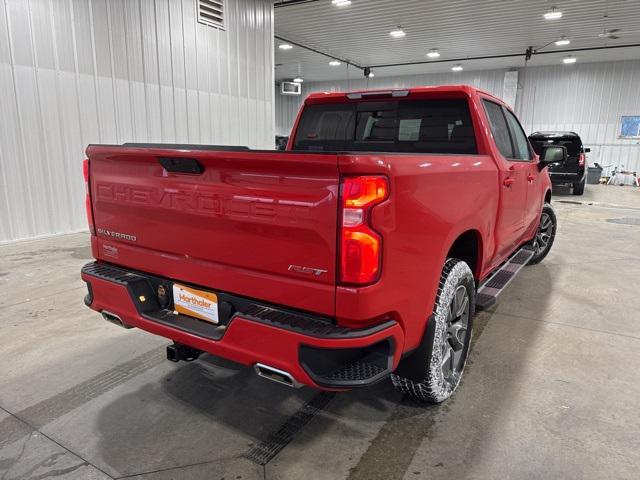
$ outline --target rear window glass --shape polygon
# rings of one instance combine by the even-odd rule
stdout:
[[[304,108],[294,143],[294,150],[317,151],[355,151],[408,152],[453,154],[471,154],[478,153],[467,100],[458,100],[388,101],[384,102],[372,101],[344,104],[328,104],[310,105]]]
[[[567,149],[567,156],[578,156],[581,151],[581,142],[578,138],[558,137],[530,137],[529,140],[536,154],[540,155],[543,147],[546,146],[565,146]]]

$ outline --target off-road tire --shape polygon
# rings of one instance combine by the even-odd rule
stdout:
[[[472,336],[472,321],[475,308],[475,283],[473,275],[467,263],[454,258],[448,258],[441,273],[438,291],[432,315],[423,337],[423,344],[405,361],[416,362],[421,362],[422,371],[427,373],[419,380],[406,378],[396,373],[391,375],[391,380],[394,386],[402,392],[408,394],[418,400],[429,403],[439,403],[448,399],[456,389],[462,376]],[[461,355],[458,359],[459,364],[457,370],[451,369],[451,377],[447,380],[443,371],[443,359],[448,357],[442,350],[448,351],[450,355],[457,355],[452,348],[450,333],[452,325],[449,321],[449,314],[455,295],[461,293],[460,286],[465,288],[468,301],[468,311],[466,331],[456,337],[456,347],[462,344]]]
[[[528,265],[533,265],[541,262],[548,254],[554,242],[557,228],[557,221],[555,213],[551,204],[545,202],[541,214],[540,223],[534,239],[529,245],[535,252]],[[545,228],[543,232],[543,223],[547,217],[552,222],[551,229]],[[541,244],[543,238],[548,242],[543,246]]]
[[[578,183],[574,183],[573,186],[572,191],[573,195],[583,195],[585,187],[585,183],[586,181],[584,178],[582,181]]]

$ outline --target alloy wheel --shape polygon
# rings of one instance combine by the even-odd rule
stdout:
[[[536,234],[534,247],[535,246],[536,255],[543,253],[549,246],[550,241],[553,233],[553,222],[549,214],[543,213],[541,217],[540,223]]]
[[[452,386],[455,387],[459,379],[464,362],[463,356],[465,341],[469,323],[470,310],[469,297],[465,285],[459,285],[456,289],[448,309],[446,323],[445,340],[442,345],[442,360],[441,367],[444,380]]]

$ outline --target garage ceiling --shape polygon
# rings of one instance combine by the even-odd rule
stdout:
[[[560,0],[556,1],[534,0],[486,0],[473,2],[460,0],[353,0],[349,6],[335,7],[330,0],[284,0],[275,2],[275,36],[351,62],[359,66],[372,66],[376,76],[442,72],[448,71],[454,63],[461,63],[466,70],[475,70],[516,67],[524,65],[524,51],[530,46],[551,53],[534,55],[529,66],[560,64],[563,57],[572,54],[581,62],[607,61],[640,58],[640,0]],[[307,81],[320,81],[361,77],[361,71],[344,63],[338,67],[328,66],[329,58],[297,46],[284,52],[277,47],[283,40],[276,40],[276,80],[281,80],[301,76]],[[426,54],[432,48],[438,49],[441,55],[437,62],[408,66],[380,67],[386,65],[428,61]],[[545,20],[543,14],[554,6],[564,14],[559,20]],[[392,38],[388,33],[400,25],[407,35],[403,38]],[[569,46],[557,47],[553,42],[564,35],[572,41]],[[578,51],[585,48],[617,46],[635,45],[627,48]],[[618,39],[602,38],[602,33],[615,28]],[[500,55],[519,55],[515,57],[471,59],[475,57],[491,57]]]

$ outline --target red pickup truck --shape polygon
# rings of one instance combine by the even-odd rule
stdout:
[[[89,145],[84,166],[92,250],[95,261],[82,268],[82,278],[89,287],[84,303],[121,327],[136,327],[174,340],[167,350],[169,360],[195,360],[203,351],[251,366],[263,377],[291,386],[307,385],[326,390],[341,390],[368,385],[390,376],[394,386],[424,401],[439,402],[449,397],[460,382],[471,337],[474,310],[488,307],[523,265],[539,262],[549,252],[556,230],[556,218],[550,205],[551,185],[545,165],[566,160],[566,149],[556,146],[543,149],[540,158],[534,153],[519,122],[506,104],[487,93],[465,85],[394,90],[311,94],[299,114],[286,151],[256,151],[241,147],[151,144]]]

